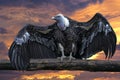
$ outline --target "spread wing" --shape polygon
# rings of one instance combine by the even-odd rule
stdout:
[[[52,35],[53,37],[53,32],[55,31],[51,30],[46,33],[41,32],[39,28],[39,27],[32,25],[28,25],[26,26],[22,29],[19,32],[11,46],[9,50],[9,54],[10,60],[13,66],[14,67],[19,70],[24,70],[28,68],[30,59],[33,58],[56,58],[57,56],[57,54],[55,54],[56,49],[57,51],[56,47],[57,48],[53,38]],[[54,25],[51,26],[54,27]]]
[[[77,48],[82,49],[78,51],[80,52],[79,53],[82,58],[88,58],[97,53],[97,52],[104,51],[106,58],[108,58],[108,59],[112,57],[114,55],[116,47],[116,37],[115,33],[112,28],[111,26],[105,18],[99,13],[97,13],[90,21],[86,22],[82,22],[78,23],[78,27],[79,25],[82,29],[83,28],[87,30],[83,33],[81,34],[83,35],[82,40],[81,46]]]

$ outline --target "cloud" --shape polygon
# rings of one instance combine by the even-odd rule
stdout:
[[[3,59],[8,59],[8,55],[7,54],[8,50],[4,42],[0,42],[0,60]]]
[[[0,34],[5,34],[9,32],[4,28],[0,27]]]
[[[8,20],[12,19],[10,18],[9,17],[4,15],[0,15],[0,19]]]
[[[79,9],[80,7],[80,9],[84,8],[90,4],[100,3],[100,4],[105,0],[15,0],[17,1],[13,0],[0,0],[0,6],[9,7],[22,7],[31,8],[42,7],[42,6],[46,7],[50,4],[54,6],[59,10],[62,12],[71,12],[71,13],[77,9]]]
[[[34,75],[31,71],[32,74],[28,75],[23,75],[19,77],[17,78],[19,79],[24,80],[28,79],[27,80],[31,79],[35,79],[46,80],[75,80],[73,79],[77,76],[75,75],[79,75],[83,72],[82,71],[78,72],[80,71],[71,71],[73,72],[65,70],[63,71],[51,71],[47,72],[49,71],[46,72],[46,71],[39,73],[39,72],[35,74]],[[46,77],[46,75],[47,75],[47,76]]]
[[[118,45],[117,45],[116,49],[119,50],[120,50],[120,44]]]
[[[116,72],[117,73],[111,72],[84,72],[80,74],[81,75],[76,76],[75,80],[80,80],[78,79],[87,80],[119,80],[120,76],[119,75],[119,71],[118,73]]]
[[[1,71],[0,74],[1,74],[0,77],[2,80],[119,80],[120,78],[120,72],[114,72],[116,73],[112,72],[95,72],[79,71],[65,71],[67,70],[59,71],[53,71],[49,70],[43,71],[45,70],[42,70],[38,71],[26,71],[22,72],[18,71]]]

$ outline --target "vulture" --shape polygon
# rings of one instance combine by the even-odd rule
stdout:
[[[10,60],[11,63],[14,68],[18,70],[24,70],[28,69],[30,61],[30,59],[35,59],[39,58],[40,59],[57,58],[61,60],[62,61],[64,61],[64,57],[65,59],[67,56],[70,61],[73,59],[86,59],[92,56],[101,51],[103,51],[106,59],[110,59],[114,55],[116,47],[116,35],[108,21],[106,19],[102,14],[98,13],[96,13],[93,18],[86,22],[79,22],[68,17],[63,15],[64,14],[58,14],[51,18],[56,21],[51,25],[45,26],[37,26],[30,24],[29,24],[25,26],[20,30],[12,43],[8,53]]]

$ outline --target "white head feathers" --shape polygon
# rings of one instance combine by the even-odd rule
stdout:
[[[58,27],[62,30],[66,30],[67,27],[69,27],[69,20],[62,14],[57,14],[56,16],[52,17],[52,19],[57,21],[57,23]]]

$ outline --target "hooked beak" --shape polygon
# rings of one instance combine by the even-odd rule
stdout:
[[[55,20],[55,17],[50,18],[53,20]]]

